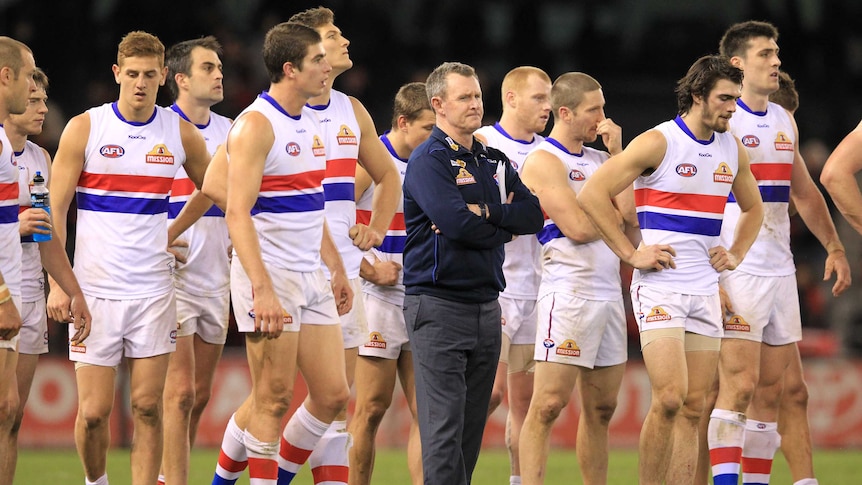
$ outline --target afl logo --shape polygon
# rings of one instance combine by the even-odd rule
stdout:
[[[691,177],[697,174],[697,168],[695,165],[688,163],[683,163],[676,166],[676,171],[678,175],[685,177]]]
[[[516,170],[518,170],[519,166],[517,162],[509,160],[512,167]]]
[[[547,338],[543,340],[543,346],[548,349],[553,348],[555,345],[555,343],[553,339]]]
[[[117,145],[106,145],[100,148],[100,153],[103,157],[110,158],[118,158],[124,155],[124,147]]]
[[[574,181],[584,181],[586,177],[585,176],[581,171],[574,169],[572,169],[569,174],[569,178]]]
[[[295,142],[291,142],[286,145],[286,153],[291,156],[295,157],[299,155],[301,151],[299,144]]]
[[[758,137],[754,135],[747,135],[742,137],[741,141],[743,145],[750,148],[754,148],[759,146],[760,142]]]

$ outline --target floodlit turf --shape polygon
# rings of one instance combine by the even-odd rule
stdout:
[[[15,484],[28,485],[78,485],[84,483],[82,470],[74,450],[21,450]],[[815,467],[820,483],[826,485],[857,485],[862,483],[862,450],[816,450],[815,455]],[[483,450],[473,478],[473,485],[508,485],[508,459],[505,450],[490,449]],[[380,483],[392,485],[410,484],[406,464],[406,453],[401,450],[379,450],[372,483]],[[569,485],[582,483],[573,450],[553,452],[549,460],[546,485]],[[630,485],[637,482],[637,452],[617,450],[611,453],[608,485]],[[214,449],[195,450],[192,457],[190,484],[210,484],[218,452]],[[120,485],[130,483],[128,450],[113,450],[109,457],[109,478],[112,484]],[[773,470],[772,483],[782,485],[791,483],[786,463],[779,453]],[[307,466],[293,482],[298,485],[313,484]],[[247,474],[238,481],[238,485],[248,485]]]

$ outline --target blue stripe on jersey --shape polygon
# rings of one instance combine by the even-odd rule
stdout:
[[[558,238],[566,237],[564,235],[555,224],[550,224],[546,226],[536,234],[537,239],[542,245],[546,244],[552,240]]]
[[[160,199],[138,198],[115,196],[98,195],[82,192],[78,192],[76,201],[80,210],[85,210],[99,212],[134,214],[145,215],[154,215],[168,212],[169,198],[166,196]]]
[[[186,202],[182,201],[177,202],[170,202],[168,209],[168,219],[175,219],[178,215],[184,206]],[[215,205],[212,205],[203,215],[202,217],[223,217],[225,216],[224,212]]]
[[[761,196],[763,202],[782,203],[788,203],[790,200],[790,186],[759,186],[759,189]],[[736,200],[731,192],[727,201],[735,204]]]
[[[0,206],[0,224],[9,224],[13,223],[18,222],[19,206],[17,203],[16,205]]]
[[[387,235],[381,244],[377,249],[385,253],[394,254],[403,253],[405,245],[406,240],[406,236],[396,235]]]
[[[326,201],[355,201],[354,183],[348,182],[342,183],[327,183],[323,184]]]
[[[638,212],[638,218],[641,230],[647,229],[671,231],[681,233],[694,234],[706,236],[718,236],[721,230],[722,220],[651,212]]]
[[[290,196],[268,197],[259,196],[256,203],[252,209],[250,214],[254,215],[262,212],[275,213],[309,212],[314,211],[323,210],[325,201],[323,192],[319,192],[312,194],[305,194]]]

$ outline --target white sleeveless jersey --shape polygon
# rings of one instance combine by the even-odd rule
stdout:
[[[349,236],[349,229],[356,224],[355,183],[355,176],[361,133],[350,98],[338,91],[332,89],[329,104],[320,106],[309,106],[318,115],[320,122],[320,129],[326,148],[326,172],[323,184],[326,198],[325,213],[331,235],[342,258],[348,279],[358,278],[360,265],[363,254],[353,243]],[[328,280],[330,277],[327,267],[322,266]]]
[[[506,284],[505,288],[501,295],[508,298],[535,300],[538,295],[542,269],[542,252],[541,245],[535,236],[521,236],[505,245],[505,258],[503,266],[503,271]],[[540,135],[535,135],[531,141],[515,140],[497,122],[494,126],[485,126],[477,130],[476,134],[483,136],[487,141],[489,146],[499,149],[507,156],[519,175],[522,173],[523,163],[528,153],[542,142],[544,138]]]
[[[266,264],[296,272],[312,272],[320,268],[320,247],[323,231],[325,197],[322,183],[326,166],[326,152],[319,130],[319,121],[312,110],[304,107],[299,117],[292,117],[272,98],[265,92],[239,115],[252,111],[261,112],[270,122],[276,139],[266,157],[258,200],[250,212],[259,238],[262,258]]]
[[[792,121],[786,110],[774,103],[769,104],[766,112],[754,112],[738,99],[739,108],[730,120],[731,132],[743,143],[750,160],[751,170],[757,181],[763,203],[764,217],[758,236],[745,258],[735,271],[761,276],[783,276],[795,274],[795,267],[790,245],[790,220],[788,210],[795,141]],[[721,238],[723,246],[729,247],[741,212],[731,193],[725,212]]]
[[[667,139],[667,150],[661,163],[651,175],[638,177],[634,184],[637,213],[644,245],[667,244],[674,248],[676,268],[659,271],[649,270],[634,270],[632,285],[642,284],[658,287],[681,294],[698,295],[712,295],[718,292],[718,274],[709,263],[708,249],[718,245],[725,205],[738,169],[738,148],[736,140],[730,132],[714,134],[710,141],[698,141],[679,117],[661,124],[655,128]]]
[[[19,172],[11,143],[0,123],[0,142],[2,146],[0,150],[0,249],[0,272],[12,295],[21,295],[22,263],[22,249],[20,240],[18,216],[19,210]]]
[[[78,212],[74,269],[80,285],[86,294],[102,298],[118,300],[148,298],[166,293],[172,286],[173,257],[166,251],[167,239],[166,223],[170,188],[177,171],[186,160],[180,132],[180,116],[168,109],[157,106],[148,122],[129,122],[122,117],[115,102],[88,109],[91,126],[85,152],[85,160],[77,188]]]
[[[229,268],[228,249],[230,244],[223,212],[214,204],[205,214],[179,237],[189,243],[186,263],[179,264],[174,274],[174,283],[176,288],[193,295],[206,297],[219,296],[229,291]],[[211,112],[209,122],[205,125],[196,125],[205,139],[209,154],[213,154],[219,145],[224,143],[231,125],[231,119]],[[182,167],[173,181],[168,211],[168,218],[173,219],[178,215],[196,188]],[[188,121],[190,121],[175,103],[170,108]]]
[[[30,193],[30,185],[37,171],[41,172],[47,186],[50,180],[48,161],[41,147],[28,140],[22,152],[15,152],[19,174],[19,213],[31,208]],[[22,262],[22,274],[21,293],[23,302],[36,302],[44,297],[44,277],[39,247],[39,243],[33,241],[33,235],[28,236],[21,236],[21,241],[23,257]]]
[[[393,261],[403,266],[403,255],[406,238],[406,230],[403,212],[403,198],[398,202],[398,207],[381,245],[377,248],[372,248],[369,252],[381,261]],[[377,297],[389,303],[399,306],[403,304],[404,296],[404,287],[402,282],[403,274],[399,274],[398,283],[392,286],[381,286],[362,280],[363,292]],[[376,185],[372,182],[368,189],[362,194],[356,204],[356,221],[368,225],[371,220],[373,192]],[[380,137],[389,152],[403,182],[408,160],[399,158],[388,139],[386,133]]]
[[[543,229],[535,236],[541,244],[543,261],[540,291],[541,295],[553,292],[565,292],[586,300],[616,301],[622,299],[619,259],[602,239],[582,244],[567,238],[552,220],[546,216]],[[566,168],[569,187],[577,193],[591,176],[610,156],[605,152],[586,147],[578,154],[572,154],[555,139],[547,138],[534,151],[543,150],[557,157]]]

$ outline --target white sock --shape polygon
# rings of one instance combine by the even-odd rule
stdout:
[[[85,476],[85,484],[88,485],[109,485],[107,474],[107,473],[100,477],[96,480],[91,482]]]

